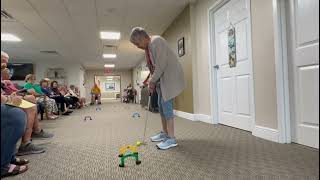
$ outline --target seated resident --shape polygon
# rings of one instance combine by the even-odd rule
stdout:
[[[11,78],[10,74],[10,70],[7,68],[3,68],[5,69],[1,70],[1,82],[3,86],[5,92],[4,92],[6,95],[10,95],[14,93],[15,94],[21,96],[26,100],[29,101],[29,99],[33,99],[36,98],[32,95],[28,95],[26,93],[28,92],[24,89],[20,89],[20,91],[16,86],[10,79]],[[34,103],[36,102],[31,102]]]
[[[81,107],[86,106],[86,98],[85,97],[81,97],[80,94],[79,88],[77,87],[75,87],[75,91],[74,91],[78,98],[79,98],[80,106]]]
[[[48,97],[42,92],[41,87],[40,85],[34,84],[36,79],[34,75],[32,74],[28,74],[25,79],[26,83],[24,86],[25,90],[26,88],[28,92],[36,97],[37,97],[37,102],[41,103],[45,103],[43,102],[46,101],[46,108],[48,109],[49,119],[56,119],[59,117],[55,115],[53,115],[58,113],[58,108],[56,103],[55,100]]]
[[[70,85],[70,89],[68,90],[66,95],[64,96],[70,99],[73,106],[74,104],[75,108],[80,108],[80,103],[79,99],[76,94],[75,91],[75,87],[74,85]]]
[[[132,87],[128,87],[127,90],[127,103],[134,102],[134,92]]]
[[[16,144],[21,137],[25,131],[26,123],[26,114],[21,109],[3,104],[8,100],[5,96],[1,95],[1,178],[8,176],[12,176],[17,175],[23,173],[28,170],[28,165],[29,161],[25,159],[20,159],[15,157]],[[19,100],[13,98],[14,103],[19,103]]]
[[[60,104],[60,109],[62,113],[62,115],[68,115],[73,111],[69,111],[67,107],[67,103],[64,97],[59,95],[56,95],[49,87],[48,80],[44,79],[40,81],[41,90],[44,94],[50,98],[55,100],[56,104]]]
[[[101,105],[101,91],[97,84],[95,83],[93,88],[91,90],[91,101],[90,105],[96,104],[95,103],[97,99],[99,105],[100,103]]]
[[[51,138],[53,135],[49,133],[44,132],[40,127],[39,122],[37,115],[37,106],[35,106],[31,108],[23,109],[23,110],[27,115],[27,122],[26,129],[24,132],[20,146],[17,155],[23,155],[41,153],[45,152],[45,149],[37,146],[32,143],[31,138]],[[4,80],[4,86],[1,90],[1,98],[2,102],[11,101],[13,102],[14,100],[22,102],[21,101],[22,97],[21,96],[16,96],[17,92],[16,89],[13,84],[10,80],[9,71],[5,69],[4,68],[1,72],[1,76]],[[25,100],[33,103],[36,104],[36,100],[34,96],[30,95],[29,95],[22,96]],[[7,96],[3,95],[7,93]],[[7,86],[7,88],[5,84],[9,85]],[[8,61],[5,62],[8,63]]]
[[[42,139],[49,138],[53,137],[53,134],[48,133],[41,129],[40,124],[39,126],[39,121],[36,115],[35,107],[30,108],[26,109],[20,109],[26,113],[26,128],[23,134],[20,146],[18,150],[17,155],[21,155],[36,154],[43,153],[45,152],[45,148],[36,145],[30,140],[33,139]],[[8,102],[13,101],[16,99],[18,99],[14,101],[19,101],[23,100],[18,96],[6,96],[2,95],[2,99],[3,99],[7,100],[4,102]]]
[[[62,85],[58,85],[58,87],[57,87],[59,91],[61,94],[61,95],[65,96],[67,93],[67,88],[66,87]]]
[[[7,67],[8,62],[9,58],[9,55],[6,53],[2,51],[1,52],[1,70],[2,70]]]
[[[127,89],[124,89],[122,95],[122,99],[123,97],[122,102],[125,103],[126,103],[128,99],[127,98],[128,94],[127,93]]]

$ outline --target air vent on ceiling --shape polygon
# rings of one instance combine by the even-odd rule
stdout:
[[[11,21],[9,22],[15,21],[15,20],[12,15],[11,15],[7,12],[5,10],[1,10],[1,21]]]
[[[50,54],[60,54],[56,51],[40,51],[41,53]]]
[[[113,45],[104,45],[104,47],[111,48],[117,48],[117,46]]]
[[[107,45],[103,45],[103,52],[107,54],[115,54],[117,50],[118,47],[116,45],[108,44]]]

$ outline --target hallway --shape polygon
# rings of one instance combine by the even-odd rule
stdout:
[[[118,150],[122,145],[134,144],[137,140],[141,140],[143,135],[144,121],[146,113],[139,105],[129,104],[124,104],[117,102],[108,102],[101,105],[101,111],[97,111],[95,106],[77,110],[70,116],[64,117],[54,121],[45,120],[41,122],[44,129],[54,133],[55,137],[48,141],[35,141],[36,144],[42,144],[47,148],[47,152],[42,154],[26,156],[31,162],[29,172],[8,179],[41,180],[48,179],[52,180],[65,179],[193,179],[219,179],[286,180],[319,179],[319,154],[318,150],[295,144],[280,144],[254,137],[248,132],[221,125],[210,125],[200,122],[195,122],[177,118],[176,123],[176,137],[180,146],[166,151],[157,150],[154,143],[148,141],[148,145],[139,147],[139,153],[142,163],[139,167],[135,165],[133,160],[127,159],[125,168],[119,168]],[[159,115],[149,112],[149,119],[147,127],[147,137],[157,132],[160,125]],[[140,112],[141,118],[135,119],[131,117],[134,112]],[[93,120],[84,121],[84,116],[91,116]]]

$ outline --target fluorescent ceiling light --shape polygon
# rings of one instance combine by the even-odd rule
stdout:
[[[100,38],[102,39],[115,40],[119,40],[120,38],[120,32],[100,32]]]
[[[115,54],[103,54],[103,58],[116,58],[118,56]]]
[[[1,41],[7,41],[14,42],[18,42],[22,41],[20,38],[12,34],[6,33],[1,33]]]
[[[116,66],[113,64],[105,64],[104,67],[107,68],[114,68]]]

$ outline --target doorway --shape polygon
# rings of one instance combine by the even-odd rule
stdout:
[[[212,81],[213,86],[211,90],[213,95],[214,108],[213,113],[217,122],[218,123],[237,128],[248,131],[252,131],[254,123],[254,98],[253,79],[251,47],[251,30],[250,7],[250,0],[232,0],[228,1],[223,1],[209,11],[210,31],[211,58],[210,58]]]
[[[105,76],[95,76],[95,82],[97,83],[101,90],[101,99],[104,100],[115,100],[120,99],[121,89],[121,76],[117,75],[109,75]]]
[[[301,1],[295,0],[291,0],[286,3],[287,15],[287,29],[291,31],[287,31],[288,47],[288,58],[289,90],[291,126],[291,140],[296,143],[319,149],[319,1],[317,0]]]

